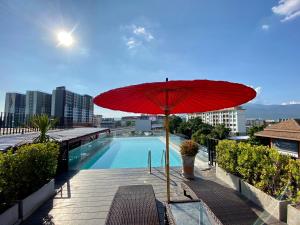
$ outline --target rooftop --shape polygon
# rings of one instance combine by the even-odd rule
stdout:
[[[291,119],[275,124],[271,125],[267,127],[262,131],[256,133],[255,135],[261,137],[265,137],[282,139],[291,140],[300,141],[300,119]]]

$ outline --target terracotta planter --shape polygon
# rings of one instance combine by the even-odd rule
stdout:
[[[183,165],[182,172],[183,177],[187,178],[188,179],[194,179],[194,168],[195,156],[188,156],[182,155],[182,161]]]

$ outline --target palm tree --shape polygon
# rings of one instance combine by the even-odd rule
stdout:
[[[56,119],[50,119],[47,114],[43,114],[39,115],[36,115],[31,119],[31,123],[33,127],[38,128],[38,129],[40,132],[39,136],[33,140],[35,141],[33,142],[38,142],[43,143],[49,141],[49,137],[47,134],[47,133],[50,129],[54,127],[57,121]]]

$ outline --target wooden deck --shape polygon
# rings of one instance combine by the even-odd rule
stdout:
[[[69,174],[65,177],[62,177],[56,181],[58,189],[62,187],[60,192],[40,208],[21,225],[38,225],[42,224],[55,225],[91,225],[95,224],[100,225],[104,224],[111,202],[119,185],[149,184],[153,185],[160,213],[161,224],[164,224],[164,208],[163,204],[166,199],[166,186],[164,172],[163,168],[154,168],[151,175],[147,169],[109,169],[87,170],[81,170],[74,174]],[[183,179],[180,175],[180,168],[172,168],[171,173],[171,198],[175,200],[187,200],[181,189],[180,183]],[[249,212],[253,211],[258,215],[268,221],[264,224],[271,224],[275,225],[283,224],[271,217],[267,214],[253,205],[247,202],[249,206]],[[217,185],[225,185],[215,178],[215,169],[203,171],[197,171],[197,176],[213,182]],[[247,201],[242,198],[245,202]]]

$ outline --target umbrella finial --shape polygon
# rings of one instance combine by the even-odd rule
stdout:
[[[168,82],[168,78],[166,78],[166,82]]]

